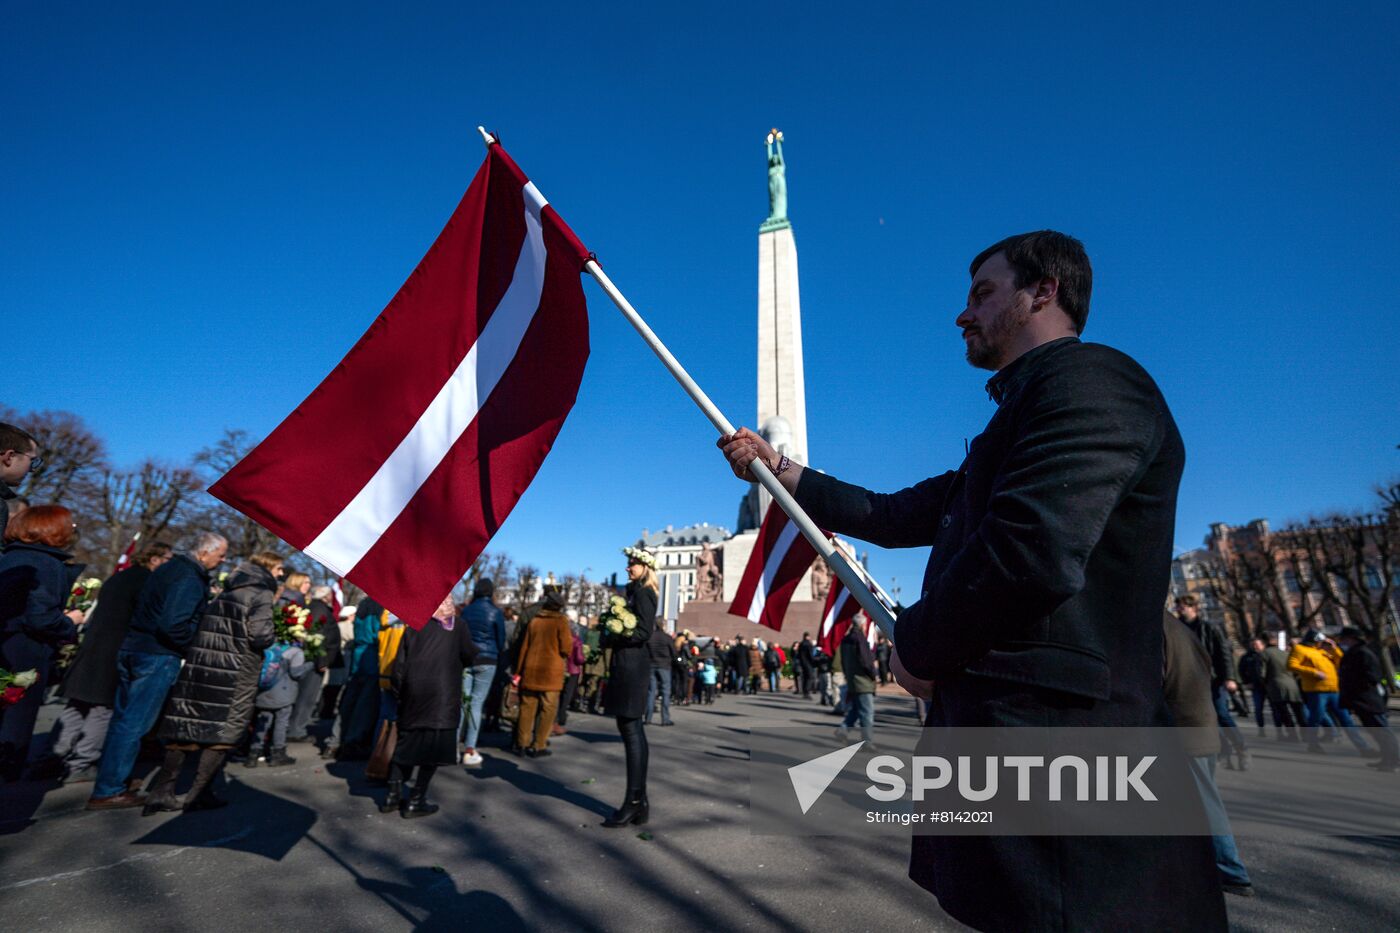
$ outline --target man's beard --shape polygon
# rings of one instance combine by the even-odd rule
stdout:
[[[1016,333],[1030,321],[1029,309],[1016,305],[1004,308],[990,323],[986,329],[980,329],[966,341],[966,357],[969,363],[977,369],[998,370],[1002,367],[1009,343]]]

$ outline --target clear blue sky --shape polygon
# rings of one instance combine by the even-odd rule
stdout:
[[[483,157],[474,126],[490,126],[731,418],[751,423],[755,403],[756,230],[767,209],[762,136],[774,124],[787,133],[791,211],[800,255],[811,455],[817,467],[875,488],[893,489],[954,466],[992,411],[952,322],[965,296],[967,260],[1003,234],[1050,226],[1081,237],[1096,267],[1087,337],[1133,354],[1161,383],[1189,447],[1176,544],[1196,546],[1210,522],[1289,517],[1367,501],[1370,484],[1400,471],[1400,300],[1400,107],[1400,8],[1394,3],[1054,9],[997,5],[633,4],[145,4],[138,14],[103,4],[8,4],[0,45],[0,313],[9,365],[2,400],[17,407],[71,408],[107,437],[117,462],[186,457],[230,425],[264,435],[312,389],[391,297],[438,232]],[[593,352],[578,404],[545,468],[496,541],[516,557],[559,572],[619,570],[618,547],[667,522],[733,523],[741,490],[717,459],[709,426],[590,282]],[[875,551],[872,569],[914,593],[926,553]]]

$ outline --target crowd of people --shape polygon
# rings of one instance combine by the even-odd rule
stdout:
[[[92,786],[88,810],[142,808],[144,813],[222,808],[221,775],[227,764],[275,768],[296,764],[299,744],[326,759],[361,760],[387,787],[381,809],[414,818],[435,812],[426,795],[435,770],[450,763],[478,769],[485,764],[483,733],[505,733],[503,751],[532,758],[549,757],[552,739],[567,733],[571,713],[614,717],[624,745],[627,781],[624,801],[605,826],[640,824],[648,819],[646,724],[674,725],[673,708],[714,705],[726,694],[790,691],[833,708],[870,736],[870,695],[889,673],[856,630],[833,658],[807,635],[789,646],[740,636],[729,641],[657,625],[655,560],[647,551],[626,547],[628,583],[604,611],[588,617],[566,606],[566,593],[547,584],[539,601],[521,608],[497,606],[494,581],[480,576],[461,606],[448,598],[422,626],[407,626],[368,596],[342,607],[338,591],[284,567],[286,556],[270,550],[234,558],[224,537],[212,532],[195,535],[185,549],[151,541],[101,584],[95,604],[75,608],[71,593],[81,570],[71,558],[78,525],[63,505],[29,505],[0,495],[7,508],[0,578],[4,668],[37,673],[30,690],[0,713],[0,774],[7,783],[23,776]],[[40,461],[38,441],[9,425],[0,425],[4,494]],[[55,694],[64,706],[46,741],[34,741],[40,706]],[[138,757],[158,746],[159,766],[151,778],[137,768]],[[193,776],[178,794],[191,760]]]
[[[1321,628],[1312,627],[1301,635],[1252,639],[1244,652],[1237,652],[1222,627],[1202,619],[1198,597],[1188,594],[1175,600],[1176,616],[1196,637],[1209,659],[1211,696],[1221,741],[1219,760],[1229,769],[1248,770],[1253,759],[1245,736],[1234,715],[1254,718],[1258,738],[1268,737],[1271,722],[1275,741],[1302,743],[1309,753],[1323,754],[1344,736],[1360,756],[1371,760],[1368,766],[1387,773],[1400,772],[1400,743],[1388,727],[1388,684],[1382,661],[1361,630],[1351,626],[1342,627],[1335,637],[1328,637]],[[1374,749],[1366,739],[1368,733],[1376,743]],[[1358,728],[1354,715],[1368,731]]]

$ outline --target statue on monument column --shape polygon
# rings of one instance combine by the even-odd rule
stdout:
[[[785,165],[782,147],[783,133],[775,128],[767,135],[768,171],[768,184],[770,203],[770,214],[767,221],[787,220],[787,195],[785,175]]]
[[[717,560],[718,554],[711,543],[705,542],[696,559],[696,587],[693,599],[698,602],[715,602],[721,599],[723,590],[722,581],[722,573]]]

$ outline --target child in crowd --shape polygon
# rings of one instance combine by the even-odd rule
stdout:
[[[307,661],[301,648],[295,644],[277,643],[265,650],[262,670],[260,674],[255,707],[258,711],[253,746],[245,762],[245,767],[256,767],[260,757],[270,741],[265,763],[271,767],[295,764],[295,759],[286,754],[286,737],[293,706],[298,694],[297,681],[315,666]]]
[[[701,660],[699,672],[703,686],[703,702],[707,705],[714,704],[718,678],[718,672],[715,662],[707,660]]]

